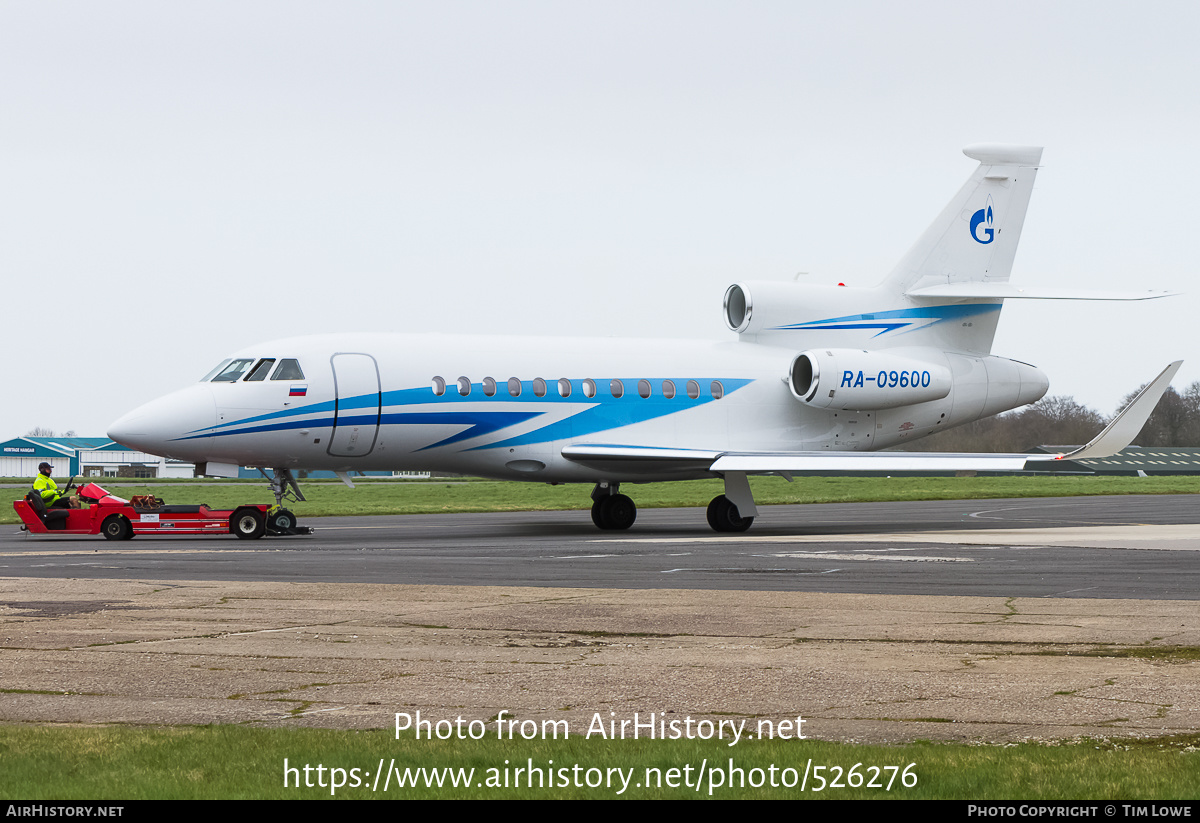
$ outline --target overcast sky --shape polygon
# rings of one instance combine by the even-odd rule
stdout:
[[[0,2],[0,264],[5,272],[1,320],[9,361],[0,412],[0,441],[40,426],[95,436],[131,407],[196,380],[234,349],[277,337],[338,330],[476,332],[732,339],[719,318],[724,288],[744,279],[788,279],[803,270],[811,281],[871,286],[886,274],[976,166],[960,149],[977,141],[1046,146],[1012,281],[1056,287],[1174,289],[1193,294],[1134,304],[1011,301],[1004,310],[993,353],[1034,363],[1049,375],[1052,394],[1067,394],[1105,413],[1172,359],[1186,359],[1177,388],[1200,378],[1195,270],[1200,3],[670,2],[253,2]]]

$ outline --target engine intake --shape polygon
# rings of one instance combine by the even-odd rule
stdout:
[[[796,399],[817,408],[865,410],[887,409],[941,399],[949,394],[953,385],[950,370],[947,366],[885,352],[842,349],[801,351],[792,362],[788,377],[789,388]]]

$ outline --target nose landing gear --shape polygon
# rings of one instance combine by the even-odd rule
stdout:
[[[284,468],[272,468],[273,477],[267,475],[261,467],[257,469],[267,480],[276,502],[275,508],[268,512],[266,520],[266,532],[272,535],[293,535],[313,533],[313,528],[298,526],[295,514],[283,506],[283,500],[304,502],[305,499],[290,469]]]

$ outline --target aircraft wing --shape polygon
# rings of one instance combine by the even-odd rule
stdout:
[[[999,471],[1037,470],[1039,463],[1063,460],[1100,458],[1114,455],[1129,445],[1140,431],[1183,362],[1177,361],[1168,366],[1150,383],[1089,443],[1068,453],[1052,454],[956,453],[886,451],[866,452],[751,452],[713,451],[597,444],[569,445],[562,450],[563,457],[583,465],[616,472],[692,473],[706,471],[718,474],[733,472],[748,474],[820,472]]]
[[[566,445],[562,450],[562,455],[569,460],[593,468],[616,472],[642,473],[646,472],[687,474],[708,470],[722,456],[722,452],[717,451],[597,444]]]
[[[1103,458],[1115,454],[1129,445],[1141,430],[1182,364],[1182,361],[1175,361],[1167,366],[1159,375],[1142,389],[1122,412],[1117,415],[1098,436],[1081,448],[1061,456],[1042,455],[1039,459],[1080,459]]]

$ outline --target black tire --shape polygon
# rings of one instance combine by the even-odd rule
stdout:
[[[600,529],[605,530],[607,529],[604,513],[605,503],[610,499],[606,496],[595,501],[591,509],[591,517],[595,526]]]
[[[296,525],[296,517],[290,510],[284,509],[280,509],[269,515],[267,522],[268,531],[274,534],[290,534]]]
[[[736,506],[725,495],[720,495],[712,500],[708,506],[706,514],[709,525],[715,531],[725,533],[746,532],[753,524],[754,517],[741,517]]]
[[[111,540],[124,540],[131,539],[133,535],[132,527],[128,519],[122,515],[114,514],[105,519],[102,524],[101,532],[106,539]]]
[[[240,539],[257,539],[262,537],[266,530],[266,522],[261,512],[255,509],[239,509],[233,513],[230,519],[230,531]]]
[[[636,506],[633,500],[627,496],[622,494],[609,496],[605,513],[609,529],[616,530],[627,530],[635,523],[637,513]]]
[[[617,494],[603,497],[594,503],[591,512],[594,525],[603,530],[624,530],[630,528],[636,520],[637,511],[634,501],[626,495]]]

